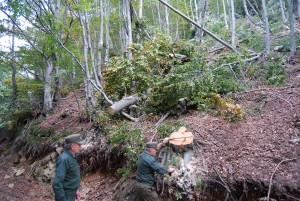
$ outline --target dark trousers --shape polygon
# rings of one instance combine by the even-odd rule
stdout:
[[[136,197],[135,201],[159,201],[158,195],[154,189],[152,189],[151,185],[138,182],[137,180],[135,184]]]

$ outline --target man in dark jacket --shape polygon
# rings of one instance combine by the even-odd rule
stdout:
[[[65,149],[63,153],[59,156],[56,162],[56,172],[53,184],[53,188],[55,195],[55,201],[75,201],[75,199],[80,199],[80,194],[78,190],[80,183],[80,167],[75,157],[75,154],[79,153],[83,141],[81,141],[81,134],[73,134],[65,137]]]
[[[146,148],[140,155],[138,160],[137,171],[136,182],[135,186],[136,194],[136,201],[157,201],[159,200],[158,196],[156,192],[152,187],[154,183],[154,173],[156,172],[160,174],[172,173],[175,169],[171,167],[170,166],[167,170],[163,167],[157,162],[155,158],[158,150],[166,143],[168,142],[169,138],[165,138],[162,143],[153,142],[149,142],[146,144]]]

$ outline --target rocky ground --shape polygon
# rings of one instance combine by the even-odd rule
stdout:
[[[289,73],[286,86],[280,87],[261,86],[253,90],[237,94],[237,102],[244,108],[246,115],[241,121],[231,123],[220,117],[216,117],[192,110],[178,118],[167,118],[174,122],[183,121],[187,123],[189,130],[193,132],[196,139],[210,143],[210,145],[202,146],[201,150],[203,161],[207,168],[207,187],[200,194],[214,194],[213,190],[208,188],[210,182],[218,183],[215,189],[223,189],[224,193],[235,190],[242,191],[235,200],[255,200],[259,197],[266,197],[270,183],[276,186],[277,192],[280,192],[279,200],[300,200],[300,158],[300,144],[300,70],[299,66],[286,66]],[[51,185],[46,182],[39,182],[32,177],[32,164],[25,160],[18,158],[17,164],[15,159],[18,155],[11,155],[6,149],[10,146],[1,142],[0,171],[0,200],[9,201],[20,200],[24,201],[47,200],[53,200]],[[96,200],[107,201],[112,200],[113,191],[119,180],[117,176],[110,173],[97,172],[89,175],[83,175],[81,184],[82,200]],[[82,133],[92,128],[90,123],[79,124],[76,111],[76,100],[73,96],[62,101],[54,114],[44,121],[43,126],[54,126],[57,132],[67,127]],[[153,127],[160,117],[140,123],[146,128]],[[151,130],[144,129],[146,138],[152,136]],[[66,113],[67,118],[61,118],[62,113]],[[215,200],[206,198],[201,200]],[[250,196],[257,191],[256,195]]]

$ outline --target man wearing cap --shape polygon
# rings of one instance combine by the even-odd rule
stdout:
[[[161,143],[153,142],[149,142],[146,144],[146,148],[140,155],[138,161],[137,168],[137,172],[135,188],[136,190],[136,201],[157,201],[159,200],[158,196],[156,192],[152,187],[154,183],[154,174],[155,172],[161,174],[172,173],[175,169],[171,167],[167,169],[163,167],[157,162],[155,158],[158,150],[166,143],[168,142],[169,138],[164,138],[164,139]]]
[[[80,199],[80,194],[78,190],[80,183],[80,167],[75,157],[75,154],[78,154],[83,143],[81,139],[81,134],[73,134],[65,137],[65,149],[63,153],[59,156],[56,162],[56,172],[53,183],[53,188],[55,196],[55,201],[75,201],[75,199]]]

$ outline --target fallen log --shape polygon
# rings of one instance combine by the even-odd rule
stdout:
[[[113,115],[119,112],[123,109],[130,105],[131,105],[138,101],[138,95],[136,94],[134,95],[122,98],[121,100],[112,104],[108,109],[109,114]]]

